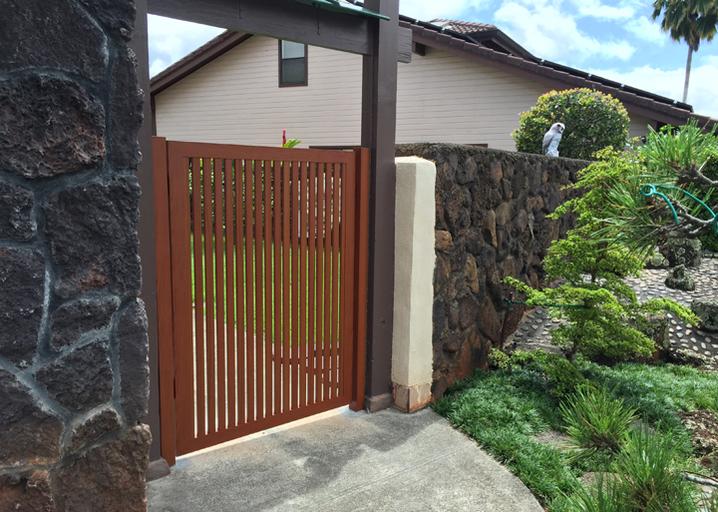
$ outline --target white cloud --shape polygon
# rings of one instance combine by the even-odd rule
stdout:
[[[642,89],[674,99],[681,100],[685,73],[684,67],[672,69],[660,69],[649,65],[645,65],[625,72],[612,69],[591,69],[591,73],[608,78]],[[691,74],[688,96],[688,103],[692,104],[696,113],[718,118],[718,97],[715,93],[715,85],[718,81],[718,56],[706,56],[698,62],[694,58],[694,64]]]
[[[401,14],[424,21],[428,21],[438,18],[457,18],[471,9],[480,9],[489,5],[491,0],[401,0],[400,7]]]
[[[148,40],[151,65],[149,74],[154,75],[186,55],[225,30],[222,29],[158,16],[148,15]]]
[[[533,2],[526,0],[506,1],[495,13],[495,18],[501,28],[540,58],[573,62],[582,62],[589,58],[594,57],[626,61],[635,53],[635,47],[626,40],[599,40],[580,30],[573,16],[561,9],[561,1],[538,0]]]
[[[639,16],[641,17],[633,18],[625,23],[624,28],[631,33],[637,38],[650,43],[664,46],[668,38],[667,34],[661,30],[659,23],[644,16]]]
[[[607,20],[617,20],[630,18],[635,14],[635,9],[626,2],[619,2],[619,5],[609,5],[605,4],[600,0],[570,0],[577,10],[579,16]]]

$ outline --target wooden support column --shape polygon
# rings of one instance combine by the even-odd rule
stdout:
[[[153,438],[150,453],[150,466],[148,473],[149,480],[170,470],[160,455],[160,423],[159,408],[157,322],[156,290],[155,219],[153,175],[151,146],[152,126],[152,114],[150,100],[150,88],[147,20],[147,0],[135,0],[136,10],[135,30],[130,46],[136,54],[139,87],[144,91],[144,121],[138,135],[142,157],[137,174],[142,193],[140,201],[140,221],[138,227],[142,268],[142,285],[141,296],[144,302],[148,319],[149,356],[150,372],[150,389],[148,415],[144,421],[150,426]]]
[[[396,170],[394,161],[395,149],[398,31],[399,0],[365,0],[365,7],[390,17],[389,21],[375,21],[372,54],[364,56],[363,65],[362,126],[361,144],[371,150],[371,193],[370,254],[369,259],[370,273],[368,314],[367,367],[367,408],[372,411],[391,406],[391,372],[394,288],[394,223]]]

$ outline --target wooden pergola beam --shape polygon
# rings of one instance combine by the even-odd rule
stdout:
[[[366,55],[371,54],[372,20],[358,16],[332,12],[307,5],[283,0],[265,0],[259,1],[235,0],[148,0],[148,13],[156,15],[218,27],[226,28],[237,32],[264,35],[357,54]]]

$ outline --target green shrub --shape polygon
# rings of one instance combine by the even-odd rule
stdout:
[[[576,388],[586,381],[575,364],[559,354],[553,354],[538,350],[534,351],[525,351],[517,350],[509,358],[507,367],[511,369],[521,368],[526,371],[536,373],[544,383],[545,388],[551,396],[560,399],[575,392]]]
[[[626,504],[628,511],[645,511],[696,512],[696,494],[694,486],[683,478],[681,467],[677,462],[677,454],[673,446],[673,441],[670,437],[652,434],[644,429],[631,432],[622,451],[616,459],[614,470],[618,475],[617,490],[620,501]]]
[[[630,119],[626,110],[620,101],[607,94],[585,88],[560,91],[551,91],[539,97],[536,105],[528,111],[521,114],[519,127],[513,134],[518,151],[533,153],[542,153],[542,141],[544,135],[554,123],[560,122],[566,125],[559,149],[560,155],[564,157],[584,159],[593,158],[594,153],[609,146],[620,150],[627,144],[629,132]]]
[[[617,453],[621,448],[636,418],[636,410],[627,406],[622,400],[613,398],[605,389],[586,386],[582,386],[559,406],[566,426],[566,432],[571,438],[577,450],[576,454],[583,457],[592,455],[596,452],[606,452]]]
[[[618,362],[650,357],[655,349],[655,343],[641,328],[658,312],[667,311],[692,324],[698,320],[689,309],[669,299],[653,299],[641,304],[632,288],[623,281],[626,277],[638,275],[643,266],[643,256],[640,252],[630,249],[624,231],[612,231],[601,237],[595,235],[602,231],[606,218],[605,204],[611,201],[610,193],[621,190],[628,199],[615,218],[621,218],[627,210],[633,214],[638,205],[641,168],[615,151],[607,150],[602,153],[602,160],[592,163],[581,172],[574,188],[584,192],[560,205],[550,217],[557,218],[569,214],[575,215],[575,227],[568,232],[565,238],[552,243],[543,262],[548,282],[560,282],[555,288],[535,289],[512,277],[506,278],[506,282],[525,295],[528,306],[545,307],[553,317],[564,320],[561,326],[552,332],[553,341],[562,348],[571,360],[577,353],[600,362]]]
[[[583,487],[569,497],[565,497],[554,502],[550,510],[553,512],[632,512],[626,505],[620,496],[618,487],[614,479],[610,478],[605,478],[601,475],[593,486],[586,488]]]

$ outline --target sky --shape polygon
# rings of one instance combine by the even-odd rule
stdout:
[[[651,0],[401,0],[401,14],[427,21],[437,18],[446,18],[493,23],[535,56],[573,67],[678,100],[682,95],[687,47],[684,43],[673,42],[651,18]],[[151,75],[157,73],[221,32],[220,29],[149,15],[149,38]],[[694,56],[688,100],[697,113],[718,118],[718,37],[714,42],[704,43]]]

